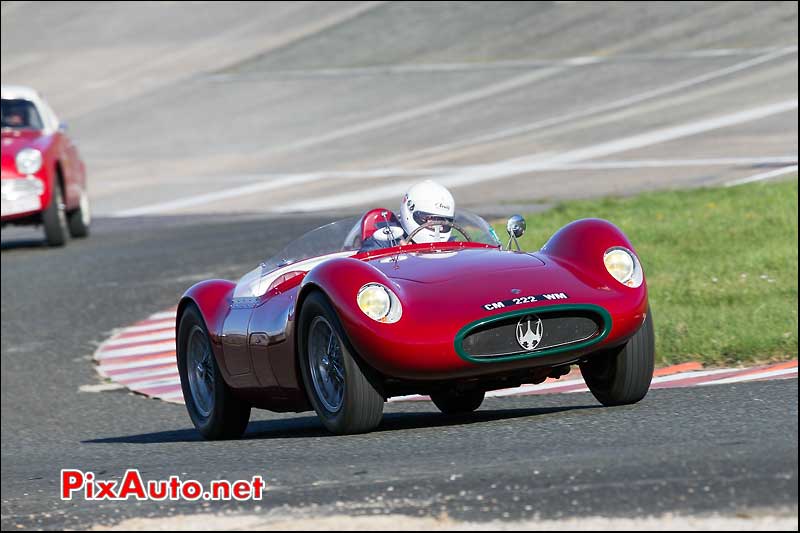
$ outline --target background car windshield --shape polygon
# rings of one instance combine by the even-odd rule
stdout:
[[[43,125],[40,116],[33,103],[27,100],[15,99],[3,99],[0,105],[0,112],[2,123],[2,128],[23,129],[34,129],[39,130],[43,129]]]

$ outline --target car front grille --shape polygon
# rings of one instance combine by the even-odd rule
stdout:
[[[559,310],[538,312],[533,308],[530,313],[522,314],[516,313],[512,316],[490,321],[476,326],[466,332],[461,339],[461,349],[467,357],[486,359],[525,355],[535,356],[539,353],[559,349],[565,349],[590,342],[603,334],[605,327],[604,317],[599,313],[586,309]]]

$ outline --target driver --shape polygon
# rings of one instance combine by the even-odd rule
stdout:
[[[25,119],[23,111],[21,109],[13,107],[7,110],[3,108],[3,112],[2,121],[3,127],[10,127],[14,128],[23,127],[25,124]]]
[[[426,223],[440,221],[452,224],[454,219],[455,201],[448,189],[437,183],[429,180],[411,186],[403,197],[401,205],[399,219],[405,234],[404,241],[416,230]],[[451,232],[451,225],[433,225],[420,229],[413,237],[413,242],[418,244],[422,243],[445,242],[449,240]]]
[[[413,234],[413,242],[417,244],[449,241],[452,227],[446,224],[438,225],[432,224],[422,227],[425,223],[434,223],[438,221],[453,223],[455,202],[451,193],[445,187],[429,180],[411,186],[402,198],[399,218],[389,211],[377,209],[367,213],[364,220],[369,220],[371,216],[377,218],[372,235],[364,240],[360,248],[363,251],[409,243],[408,237]]]

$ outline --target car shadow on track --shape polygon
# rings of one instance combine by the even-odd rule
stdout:
[[[29,249],[33,248],[38,249],[51,249],[46,245],[46,241],[42,239],[16,239],[0,242],[0,250],[5,251],[20,249]]]
[[[385,414],[380,425],[373,433],[377,433],[443,427],[462,426],[554,414],[570,411],[601,408],[601,405],[580,405],[545,408],[528,408],[480,410],[474,413],[459,415],[446,415],[436,412],[410,412]],[[324,437],[333,438],[338,436],[330,433],[323,427],[316,416],[304,416],[302,417],[252,421],[242,440],[289,439]],[[203,440],[195,429],[183,429],[95,439],[83,441],[84,444],[155,444],[185,442],[195,442]]]

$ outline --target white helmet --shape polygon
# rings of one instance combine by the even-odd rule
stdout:
[[[427,222],[441,220],[452,222],[454,218],[455,203],[452,194],[444,187],[430,180],[426,180],[409,188],[402,200],[400,212],[400,222],[408,236],[421,225]],[[424,228],[415,235],[413,241],[417,243],[443,242],[450,239],[451,227],[447,225]]]

